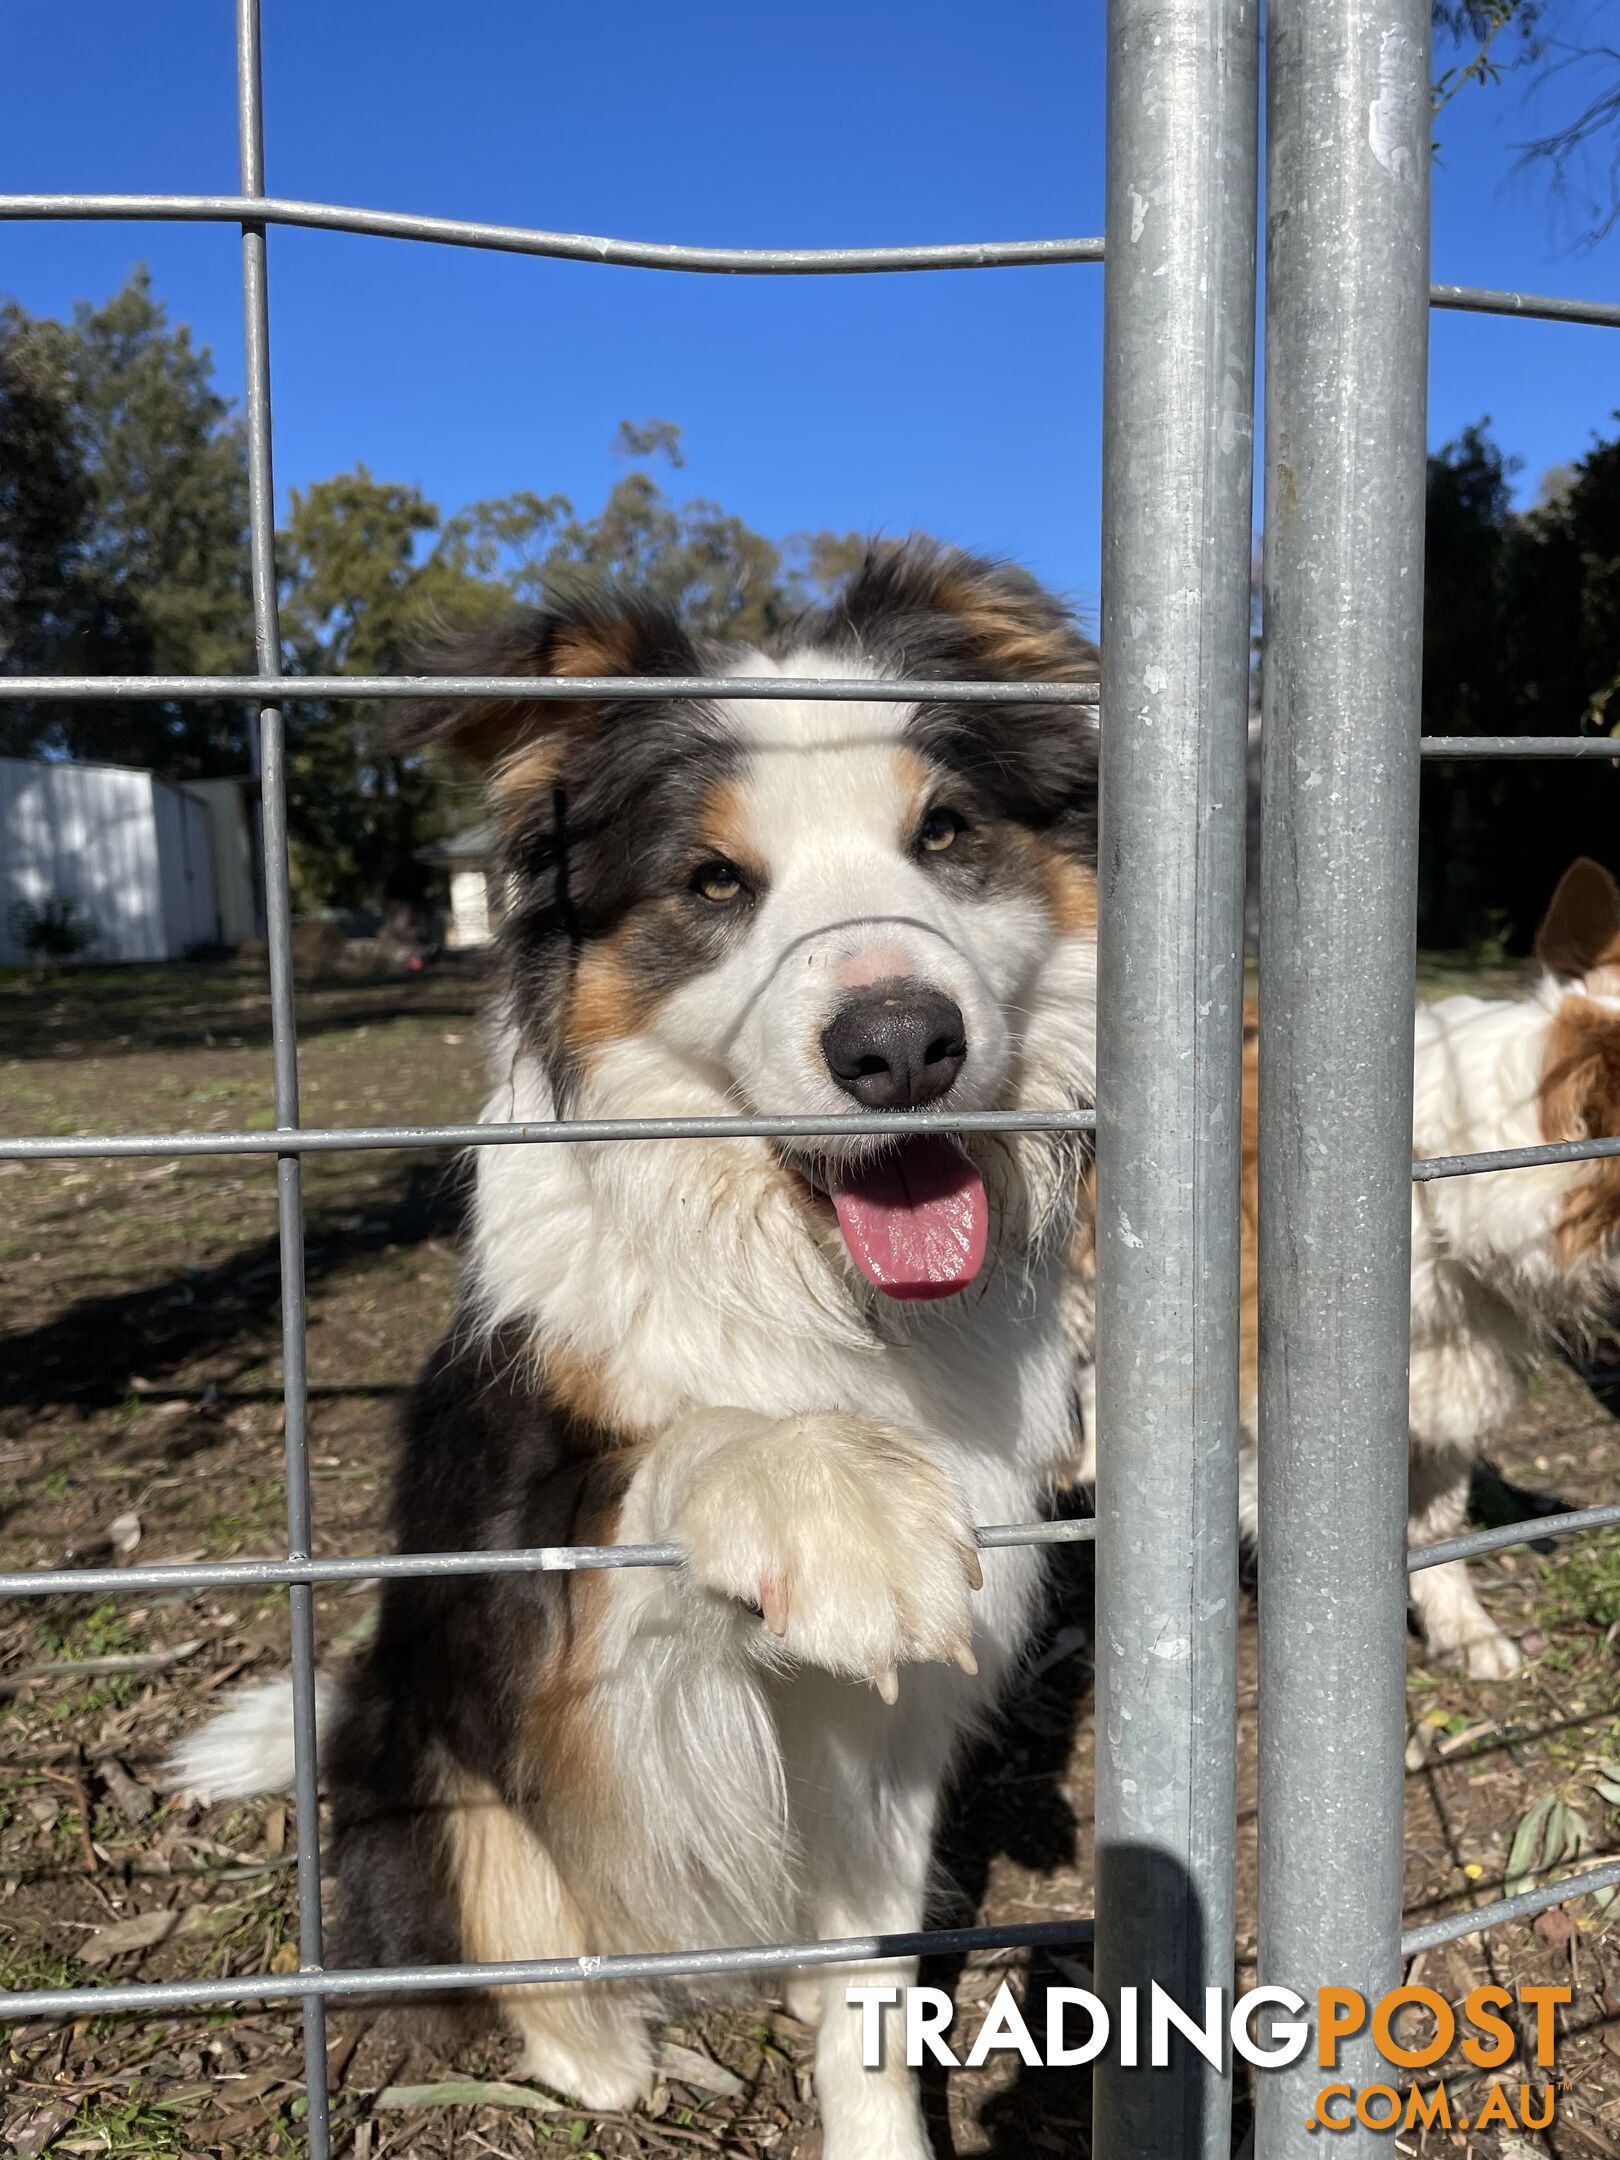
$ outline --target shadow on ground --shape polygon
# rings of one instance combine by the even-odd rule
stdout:
[[[81,1411],[115,1406],[128,1396],[133,1381],[160,1381],[196,1358],[241,1350],[240,1372],[258,1363],[280,1338],[279,1239],[273,1234],[242,1246],[211,1266],[168,1273],[135,1289],[76,1300],[37,1326],[0,1335],[0,1409],[68,1404]],[[464,1175],[459,1163],[414,1154],[392,1161],[379,1184],[366,1194],[364,1215],[356,1218],[351,1195],[308,1212],[305,1228],[305,1282],[311,1293],[388,1251],[456,1235],[463,1211]],[[229,1375],[218,1382],[221,1396],[229,1391]]]
[[[270,1043],[268,979],[262,965],[179,963],[88,971],[41,978],[13,972],[0,980],[0,1061],[47,1062],[67,1056],[192,1050],[212,1044],[252,1050]],[[300,979],[296,989],[299,1040],[344,1033],[406,1015],[474,1023],[487,1003],[487,966],[479,955],[441,957],[423,975],[347,974]]]

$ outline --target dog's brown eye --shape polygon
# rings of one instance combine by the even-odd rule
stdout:
[[[964,829],[962,820],[951,810],[940,808],[930,812],[919,827],[918,842],[923,850],[929,852],[943,852],[953,845]]]
[[[696,872],[692,881],[693,889],[708,901],[717,905],[731,904],[743,896],[746,890],[743,880],[733,866],[721,858],[704,865]]]

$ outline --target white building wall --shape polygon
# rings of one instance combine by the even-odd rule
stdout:
[[[165,955],[176,957],[197,946],[220,942],[220,928],[215,894],[209,814],[205,805],[183,790],[160,781],[153,784],[153,803],[165,932]]]
[[[91,959],[116,961],[161,959],[167,953],[152,774],[130,769],[0,758],[0,963],[21,964],[30,957],[16,941],[14,911],[19,903],[38,904],[54,892],[76,900],[94,927],[97,940]]]
[[[450,943],[458,950],[476,949],[490,944],[493,933],[490,919],[487,870],[481,865],[475,868],[453,870],[450,877],[450,898],[452,919]]]
[[[264,931],[254,815],[245,797],[243,780],[224,778],[188,782],[187,793],[205,803],[210,817],[216,905],[220,927],[217,934],[225,945],[235,947],[263,937]]]

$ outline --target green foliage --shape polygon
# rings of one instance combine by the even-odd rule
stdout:
[[[616,448],[632,465],[594,516],[582,516],[568,497],[524,491],[475,503],[447,518],[416,489],[378,481],[363,467],[293,494],[287,526],[278,537],[282,623],[289,664],[297,672],[371,675],[407,671],[438,625],[469,622],[562,591],[613,583],[663,598],[701,631],[750,639],[764,637],[837,583],[860,556],[858,535],[808,534],[777,545],[707,500],[674,503],[646,465],[653,459],[683,466],[680,429],[666,420],[621,424]],[[466,784],[433,760],[398,756],[388,707],[354,700],[299,708],[293,717],[291,810],[296,898],[304,908],[421,897],[430,878],[419,852],[468,810],[456,794]]]
[[[438,511],[412,488],[377,481],[363,468],[293,493],[287,528],[277,537],[286,663],[294,672],[375,675],[404,672],[435,611],[461,613],[458,602],[474,602],[469,579],[440,560],[436,550],[419,560],[418,547],[439,528]],[[420,897],[428,875],[417,853],[440,829],[438,776],[420,760],[407,761],[393,752],[386,706],[335,701],[294,708],[289,715],[291,762],[289,800],[296,895],[304,907]]]
[[[40,1622],[41,1640],[54,1652],[75,1657],[95,1658],[138,1650],[139,1642],[128,1627],[125,1615],[117,1601],[105,1601],[69,1618],[59,1611]]]
[[[93,527],[93,491],[75,429],[72,382],[59,354],[47,350],[34,325],[16,307],[0,306],[0,664],[10,672],[98,672],[145,663],[138,632],[100,588],[87,558]],[[94,739],[111,709],[79,708],[70,718],[30,704],[0,707],[0,753],[27,754],[39,747],[65,751]]]
[[[38,902],[18,901],[10,912],[16,943],[36,962],[44,964],[74,958],[88,951],[95,944],[96,931],[78,901],[70,896],[52,892]]]
[[[214,386],[212,357],[181,327],[172,329],[143,268],[102,308],[81,302],[69,323],[29,317],[13,305],[0,320],[0,424],[19,432],[33,481],[0,492],[0,557],[31,566],[12,575],[27,641],[21,662],[50,672],[229,673],[245,668],[252,652],[247,576],[245,447],[241,427]],[[245,719],[239,707],[155,704],[10,708],[4,748],[146,765],[180,778],[246,769]]]
[[[1507,33],[1513,33],[1521,49],[1520,57],[1535,57],[1541,49],[1536,27],[1545,0],[1435,0],[1432,10],[1434,26],[1440,36],[1460,47],[1465,56],[1437,76],[1432,93],[1433,110],[1437,114],[1471,83],[1485,88],[1500,82],[1503,71],[1501,43]]]
[[[1469,428],[1429,461],[1424,650],[1424,726],[1432,734],[1620,734],[1620,439],[1594,442],[1586,455],[1548,476],[1530,510],[1512,511],[1509,484],[1514,470],[1482,425]],[[1509,952],[1525,952],[1557,878],[1577,854],[1587,853],[1620,869],[1620,841],[1613,812],[1612,768],[1534,761],[1501,764],[1431,762],[1425,769],[1421,816],[1420,942],[1452,950],[1500,936]]]
[[[253,641],[248,564],[246,443],[241,421],[216,387],[211,356],[168,318],[143,269],[103,307],[81,304],[65,324],[0,308],[0,664],[18,672],[226,674],[251,670]],[[774,543],[708,500],[672,501],[651,468],[685,464],[679,427],[657,419],[621,423],[616,448],[630,466],[592,516],[561,495],[521,491],[445,514],[413,487],[375,478],[363,466],[293,493],[277,547],[284,664],[297,674],[385,674],[408,670],[438,623],[464,623],[569,586],[616,582],[665,598],[702,631],[758,639],[834,584],[859,556],[859,538],[823,532]],[[296,903],[306,909],[421,899],[434,874],[420,860],[423,847],[472,814],[461,781],[432,760],[398,755],[386,706],[336,699],[289,712],[289,807]],[[141,764],[177,778],[247,771],[251,756],[241,707],[113,703],[0,707],[0,752]]]
[[[1570,1541],[1564,1553],[1541,1564],[1542,1593],[1538,1602],[1538,1617],[1549,1627],[1591,1626],[1604,1630],[1620,1626],[1620,1534],[1602,1533]]]
[[[1552,124],[1517,146],[1516,174],[1539,178],[1552,205],[1576,242],[1591,246],[1606,237],[1620,220],[1620,49],[1601,38],[1602,9],[1559,8],[1550,0],[1433,0],[1431,11],[1437,46],[1451,45],[1460,56],[1433,82],[1431,104],[1437,117],[1463,90],[1496,87],[1508,72],[1528,66],[1536,67],[1526,104],[1539,123],[1551,100],[1556,99]]]

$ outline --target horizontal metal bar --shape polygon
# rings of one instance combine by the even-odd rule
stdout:
[[[763,677],[542,677],[300,676],[0,675],[0,700],[53,699],[68,702],[113,700],[274,702],[281,705],[334,700],[511,698],[519,688],[525,700],[570,702],[599,698],[622,702],[702,699],[904,703],[1097,705],[1100,692],[1096,683]]]
[[[1620,328],[1620,303],[1436,283],[1430,287],[1431,306],[1442,310],[1471,312]]]
[[[744,275],[827,275],[1021,267],[1102,262],[1105,243],[1097,236],[1002,241],[821,248],[738,248],[643,241],[284,198],[189,194],[15,193],[0,195],[0,220],[237,223],[245,219],[271,225],[431,243],[513,254],[692,273]],[[1609,326],[1620,325],[1620,303],[1436,283],[1429,288],[1435,308]]]
[[[1086,1518],[1027,1524],[981,1526],[976,1529],[975,1535],[979,1548],[987,1550],[1013,1546],[1067,1544],[1095,1541],[1096,1519]]]
[[[944,1113],[880,1112],[854,1115],[560,1120],[545,1123],[313,1128],[108,1135],[0,1135],[0,1160],[116,1159],[173,1156],[285,1155],[352,1151],[731,1138],[846,1138],[853,1132],[912,1135],[922,1132],[1089,1132],[1096,1126],[1094,1109]],[[1610,1157],[1620,1152],[1619,1136],[1414,1160],[1411,1174],[1416,1181]]]
[[[645,1566],[679,1566],[682,1556],[674,1545],[553,1547],[433,1554],[394,1554],[294,1560],[281,1558],[88,1569],[25,1570],[0,1573],[0,1596],[137,1593],[399,1578],[428,1578]],[[1620,1504],[1606,1504],[1484,1529],[1408,1552],[1409,1573],[1538,1540],[1620,1527]],[[983,1526],[975,1532],[981,1549],[1085,1543],[1095,1539],[1095,1521],[1079,1520]]]
[[[522,695],[540,702],[602,697],[626,702],[703,699],[766,701],[792,698],[821,702],[1098,705],[1099,685],[1088,683],[760,677],[662,678],[525,678]],[[0,677],[0,701],[226,701],[291,703],[383,699],[473,699],[511,696],[513,677],[297,676],[16,675]],[[1421,745],[1424,758],[1442,761],[1586,759],[1620,761],[1620,740],[1595,736],[1498,735],[1469,737],[1425,736]]]
[[[1535,1541],[1620,1526],[1620,1504],[1609,1504],[1533,1518],[1480,1530],[1408,1552],[1408,1573]]]
[[[282,198],[178,194],[0,194],[0,220],[236,223],[245,218],[264,224],[424,242],[513,254],[692,273],[744,275],[822,275],[1019,267],[1102,262],[1104,241],[1099,237],[822,248],[746,248],[650,242]]]
[[[392,1993],[420,1993],[596,1980],[669,1979],[844,1964],[864,1964],[923,1955],[960,1955],[979,1950],[1084,1945],[1094,1940],[1093,1922],[1077,1920],[921,1931],[870,1937],[681,1953],[658,1953],[443,1966],[391,1967],[238,1976],[220,1979],[0,1992],[0,2018],[15,2019],[115,2013],[159,2013],[214,2004],[242,2004],[316,1995],[335,1997]],[[1545,1883],[1515,1897],[1464,1911],[1407,1931],[1400,1940],[1403,1958],[1545,1911],[1578,1896],[1620,1885],[1620,1859]]]
[[[1620,739],[1601,736],[1558,736],[1504,735],[1460,737],[1430,735],[1421,738],[1421,755],[1429,761],[1560,760],[1568,759],[1620,761]]]
[[[1093,1941],[1093,1922],[1077,1920],[921,1931],[880,1936],[683,1953],[655,1953],[462,1965],[353,1969],[184,1981],[0,1992],[0,2018],[12,2020],[121,2012],[150,2014],[209,2005],[255,2003],[316,1995],[335,1997],[392,1993],[420,1993],[590,1980],[666,1979],[886,1961],[922,1955],[959,1955],[981,1950],[1082,1945]],[[1408,1931],[1400,1939],[1403,1958],[1535,1914],[1575,1897],[1620,1884],[1619,1859]]]
[[[1418,1182],[1453,1176],[1487,1174],[1498,1171],[1608,1158],[1620,1153],[1620,1135],[1582,1140],[1540,1144],[1526,1147],[1414,1159],[1411,1176]]]
[[[1526,1919],[1574,1897],[1620,1884],[1620,1860],[1613,1860],[1571,1876],[1562,1877],[1515,1896],[1458,1913],[1406,1932],[1400,1941],[1403,1958],[1521,1919]]]
[[[155,1156],[292,1155],[346,1151],[731,1138],[847,1138],[856,1133],[914,1135],[924,1132],[1080,1132],[1095,1129],[1094,1109],[942,1113],[897,1111],[854,1114],[568,1120],[519,1124],[480,1124],[363,1128],[274,1128],[269,1130],[110,1135],[0,1135],[0,1160],[106,1159]]]
[[[345,1582],[386,1578],[422,1578],[575,1571],[598,1568],[679,1566],[683,1556],[674,1545],[609,1547],[550,1547],[472,1552],[266,1559],[83,1569],[21,1570],[0,1574],[0,1597],[153,1592]]]
[[[684,1556],[677,1546],[665,1545],[547,1547],[488,1551],[198,1562],[122,1567],[39,1569],[0,1573],[0,1597],[121,1593],[139,1594],[206,1589],[490,1575],[680,1565]],[[982,1526],[974,1533],[982,1550],[1088,1542],[1096,1535],[1093,1520],[1064,1521]]]
[[[794,1943],[669,1953],[640,1953],[437,1966],[359,1968],[240,1976],[218,1979],[0,1992],[0,2018],[162,2011],[213,2004],[237,2004],[318,1995],[329,1997],[471,1989],[597,1980],[669,1979],[770,1971],[791,1967],[864,1964],[925,1955],[959,1955],[981,1950],[1087,1944],[1094,1938],[1089,1917],[1070,1920],[931,1930]]]

